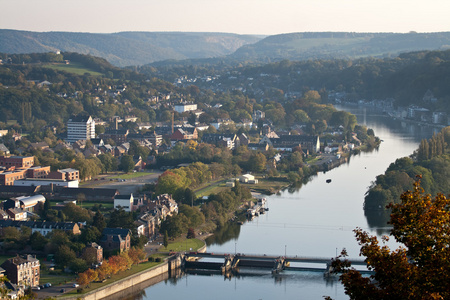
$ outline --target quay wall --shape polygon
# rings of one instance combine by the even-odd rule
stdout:
[[[103,287],[82,295],[76,295],[72,297],[66,297],[63,299],[70,300],[82,299],[85,300],[96,300],[108,298],[113,300],[118,299],[123,299],[125,296],[135,294],[156,283],[174,276],[177,270],[181,265],[181,257],[176,257],[176,258],[168,260],[159,265],[152,268],[130,276],[121,280],[112,283]]]

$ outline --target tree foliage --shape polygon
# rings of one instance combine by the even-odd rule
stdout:
[[[450,199],[439,192],[433,199],[430,194],[425,194],[421,186],[419,178],[414,184],[414,189],[403,193],[400,198],[400,203],[389,205],[392,210],[390,223],[394,226],[391,232],[396,241],[404,245],[392,251],[385,245],[380,245],[378,239],[359,229],[355,230],[356,239],[361,246],[360,254],[364,257],[369,269],[375,272],[369,277],[364,277],[361,273],[350,267],[348,261],[338,259],[332,263],[338,270],[343,272],[340,278],[345,287],[346,294],[352,299],[448,299],[450,295],[450,246]],[[340,257],[346,257],[345,250]],[[387,240],[388,236],[382,239]]]

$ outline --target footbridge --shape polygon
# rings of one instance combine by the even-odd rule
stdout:
[[[331,264],[331,258],[298,256],[283,256],[263,255],[245,254],[239,253],[235,254],[219,253],[203,253],[191,252],[184,255],[184,268],[189,269],[220,270],[223,273],[231,271],[239,272],[239,268],[257,268],[270,269],[274,273],[278,273],[283,270],[298,271],[321,271],[328,275],[333,271]],[[350,259],[352,266],[361,266],[364,272],[368,272],[366,268],[367,265],[363,259]]]

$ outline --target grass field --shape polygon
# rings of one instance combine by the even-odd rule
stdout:
[[[173,241],[169,241],[168,247],[166,248],[163,246],[159,248],[158,252],[172,252],[195,251],[204,246],[204,242],[198,239],[186,239],[182,238],[184,239],[177,239]]]
[[[40,280],[40,284],[51,283],[53,287],[54,286],[60,285],[69,282],[75,282],[76,278],[76,276],[72,274],[62,274],[54,275],[44,274],[41,272]]]
[[[44,67],[58,70],[76,74],[79,75],[84,75],[85,73],[89,73],[90,75],[99,76],[103,76],[103,74],[86,68],[82,65],[77,63],[72,63],[68,64],[62,63],[55,64],[57,63],[53,63],[51,64],[47,64],[41,65]]]
[[[108,177],[111,179],[132,179],[141,177],[153,174],[155,173],[149,172],[131,172],[133,173],[123,174],[116,176]]]

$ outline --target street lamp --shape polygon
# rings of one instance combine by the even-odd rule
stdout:
[[[285,245],[285,256],[286,258],[287,246],[287,245]]]

